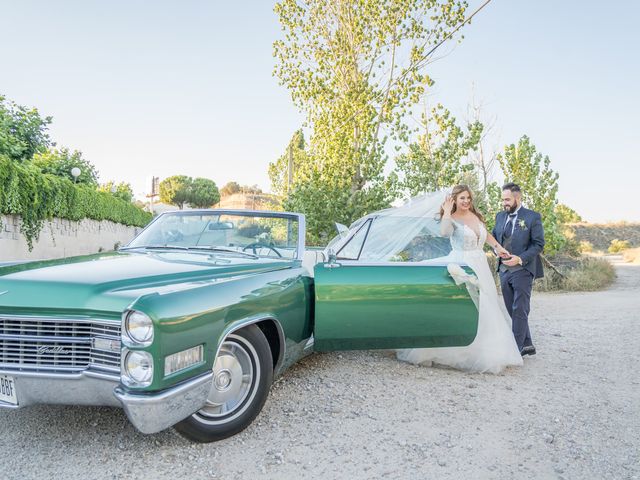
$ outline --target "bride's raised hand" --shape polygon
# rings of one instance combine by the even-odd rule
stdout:
[[[509,258],[511,255],[505,248],[498,244],[497,244],[495,248],[496,253],[499,257],[504,258]]]
[[[454,200],[452,196],[451,195],[447,195],[444,202],[443,201],[442,207],[444,214],[449,215],[451,215],[454,205]]]

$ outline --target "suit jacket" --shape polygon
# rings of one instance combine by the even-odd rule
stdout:
[[[544,276],[542,262],[540,256],[545,244],[543,228],[540,213],[521,207],[517,217],[511,240],[511,253],[520,257],[523,263],[522,266],[534,275],[534,278],[540,278]],[[495,239],[502,245],[504,238],[504,232],[508,214],[507,212],[503,211],[496,214],[496,219],[495,226],[492,233]],[[501,259],[498,260],[498,268],[500,267]]]

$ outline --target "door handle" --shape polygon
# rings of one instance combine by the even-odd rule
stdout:
[[[324,268],[330,268],[328,269],[337,268],[341,267],[341,264],[337,263],[324,263]]]

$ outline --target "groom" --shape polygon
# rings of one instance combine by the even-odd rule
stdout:
[[[540,255],[545,244],[543,228],[540,213],[522,207],[520,186],[514,183],[507,183],[502,188],[502,197],[503,211],[498,213],[493,231],[493,236],[510,254],[501,255],[498,260],[498,269],[503,297],[507,309],[512,319],[512,327],[514,336],[521,355],[535,355],[536,351],[531,338],[528,322],[528,318],[533,279],[543,277],[543,270]]]

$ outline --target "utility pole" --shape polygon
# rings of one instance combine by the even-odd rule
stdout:
[[[159,177],[158,177],[153,176],[152,179],[151,193],[145,197],[149,198],[150,210],[151,213],[154,214],[154,197],[159,196]]]

